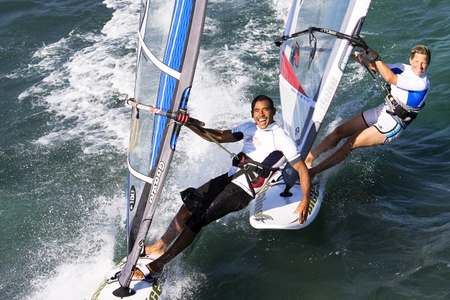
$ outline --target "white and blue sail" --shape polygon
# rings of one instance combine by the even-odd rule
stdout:
[[[370,4],[371,0],[293,0],[286,22],[284,33],[281,39],[279,84],[284,128],[295,141],[301,156],[305,158],[314,142],[322,122],[328,110],[344,71],[346,64],[355,44],[365,45],[359,37],[359,33]],[[318,181],[313,184],[307,221],[303,224],[298,223],[298,215],[294,212],[302,196],[301,187],[296,183],[297,175],[286,176],[287,170],[282,176],[257,197],[250,207],[250,222],[253,227],[260,229],[302,229],[313,222],[319,211],[323,197],[323,188]],[[290,190],[291,196],[288,196],[286,185],[291,186]]]
[[[127,102],[132,105],[130,137],[127,162],[129,171],[127,197],[127,238],[128,252],[126,263],[122,266],[117,280],[96,294],[95,299],[117,299],[122,296],[130,296],[134,299],[146,299],[154,296],[155,291],[143,289],[148,283],[134,289],[130,286],[134,267],[144,246],[144,242],[154,216],[175,149],[181,126],[172,119],[179,110],[186,110],[198,56],[201,34],[203,29],[207,0],[149,0],[141,2],[141,11],[138,34],[137,65],[134,98]]]
[[[144,12],[141,18],[139,34],[138,61],[135,90],[135,98],[137,103],[154,107],[162,111],[171,113],[186,109],[198,56],[201,32],[203,28],[206,6],[206,1],[182,0],[163,1],[146,1]],[[132,270],[142,249],[147,232],[152,221],[156,207],[175,148],[180,126],[167,117],[162,115],[150,113],[134,105],[132,114],[130,143],[128,159],[128,164],[130,172],[128,194],[128,241],[129,253],[126,265],[119,278],[120,284],[126,288],[129,284]],[[168,7],[173,9],[171,18],[165,18],[165,11]]]

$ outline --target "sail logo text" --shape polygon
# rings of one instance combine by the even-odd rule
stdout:
[[[132,186],[130,190],[129,197],[129,210],[132,211],[133,211],[135,205],[136,199],[136,190],[134,186]]]
[[[149,199],[149,204],[152,204],[154,199],[156,196],[158,189],[160,181],[161,175],[162,175],[165,168],[165,164],[164,161],[160,161],[160,162],[158,165],[155,176],[154,175],[152,187]]]

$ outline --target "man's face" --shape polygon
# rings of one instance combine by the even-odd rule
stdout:
[[[257,126],[262,129],[264,129],[268,127],[273,121],[274,111],[272,107],[271,106],[269,101],[264,99],[256,102],[252,112],[252,116],[255,121]]]
[[[413,73],[419,76],[423,75],[426,71],[428,66],[428,62],[427,55],[425,54],[415,53],[413,57],[410,60],[410,62]]]

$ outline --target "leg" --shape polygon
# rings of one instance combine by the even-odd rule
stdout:
[[[223,191],[218,195],[207,209],[207,210],[200,215],[194,214],[190,220],[187,223],[180,235],[164,254],[148,265],[149,269],[158,272],[162,270],[165,265],[191,244],[198,232],[200,232],[201,228],[233,211],[239,210],[247,206],[252,197],[234,184],[232,183],[227,185]]]
[[[309,152],[305,161],[308,168],[311,168],[314,160],[318,157],[324,152],[334,147],[338,144],[341,139],[351,136],[363,130],[368,127],[361,114],[359,114],[346,122],[335,129],[317,146]]]
[[[368,147],[377,145],[384,144],[386,137],[381,133],[373,126],[372,126],[354,135],[348,139],[342,147],[333,154],[316,166],[310,169],[310,175],[313,176],[337,164],[346,158],[349,153],[354,149],[364,147]]]
[[[188,210],[185,205],[182,205],[180,209],[174,218],[171,222],[168,228],[161,238],[150,245],[145,245],[145,255],[152,255],[157,257],[163,254],[166,250],[168,245],[170,245],[179,234],[181,233],[185,226],[186,221],[190,218],[192,214]]]
[[[146,265],[150,272],[156,273],[160,273],[163,269],[166,263],[167,263],[191,244],[195,237],[197,233],[193,232],[189,227],[183,226],[183,228],[175,241],[168,249],[168,250],[163,252],[159,257],[150,263]],[[133,278],[139,280],[144,279],[144,275],[141,270],[135,268]],[[167,244],[164,245],[167,247]]]
[[[162,237],[151,245],[145,247],[145,254],[148,255],[153,254],[157,257],[163,254],[167,248],[183,230],[186,222],[190,219],[193,214],[198,214],[198,212],[204,212],[210,204],[213,199],[217,196],[230,181],[229,176],[225,173],[209,181],[196,189],[192,188],[189,188],[181,192],[181,197],[184,203]]]
[[[147,265],[150,270],[156,272],[161,272],[165,265],[191,244],[197,234],[187,227],[184,228],[178,237],[175,241],[169,248],[166,252],[157,259]]]

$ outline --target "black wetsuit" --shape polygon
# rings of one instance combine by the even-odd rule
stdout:
[[[217,220],[231,212],[240,210],[248,205],[252,198],[249,194],[239,187],[231,182],[232,178],[228,176],[228,172],[209,181],[198,188],[189,188],[181,192],[181,196],[184,203],[188,210],[192,213],[192,217],[186,222],[186,226],[196,233],[200,231],[202,227],[207,225],[213,221]]]

